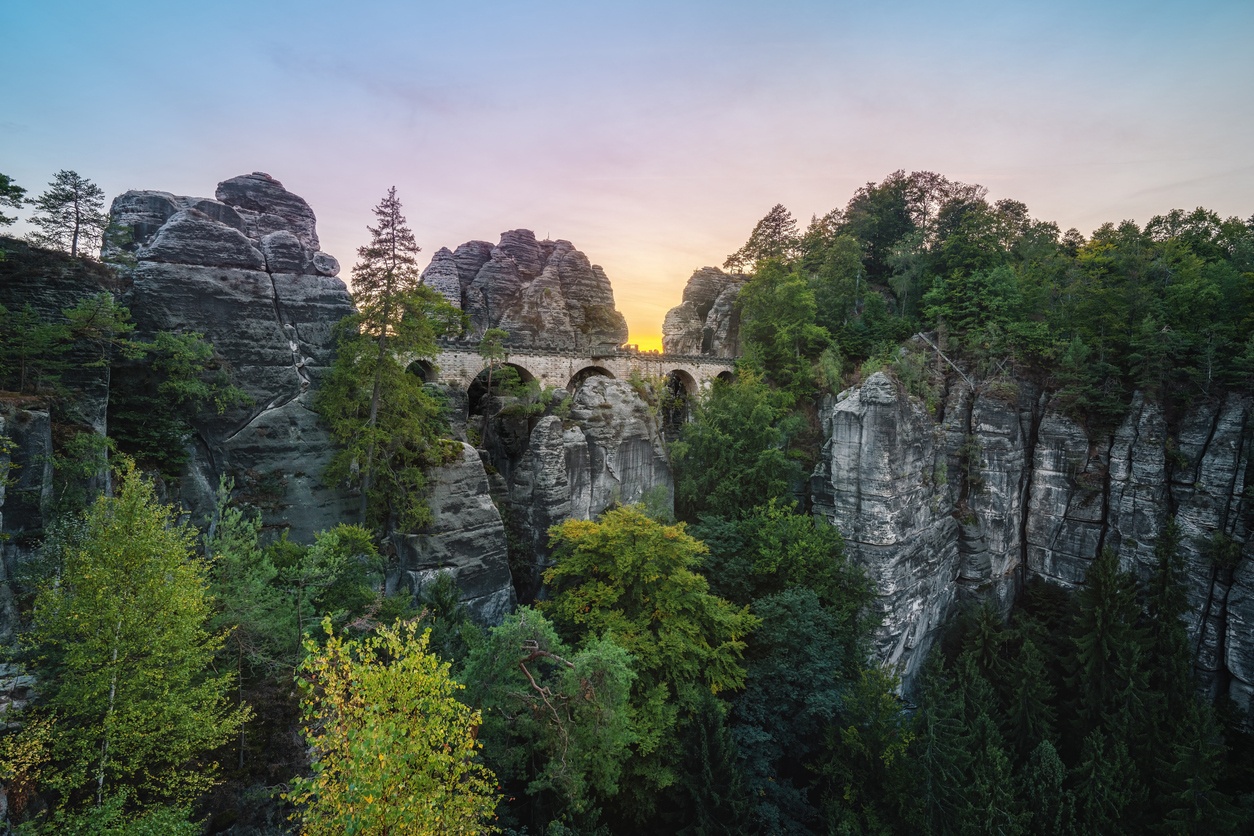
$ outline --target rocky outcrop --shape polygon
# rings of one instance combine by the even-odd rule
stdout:
[[[222,416],[210,415],[200,421],[190,470],[181,486],[181,499],[199,513],[206,512],[219,476],[226,472],[261,510],[267,525],[285,527],[300,542],[350,516],[350,498],[323,485],[322,473],[333,451],[330,437],[312,409],[313,388],[334,359],[333,326],[353,310],[335,258],[319,251],[314,214],[306,202],[269,175],[256,173],[226,180],[217,187],[215,199],[179,196],[157,191],[129,191],[113,201],[113,219],[133,227],[135,267],[122,302],[128,306],[142,334],[165,330],[200,332],[207,337],[251,402]]]
[[[663,350],[669,354],[700,355],[731,358],[739,356],[739,334],[740,314],[735,303],[747,277],[739,274],[726,274],[716,268],[706,267],[695,271],[685,287],[680,305],[667,312],[663,325]]]
[[[877,582],[884,621],[877,638],[880,657],[900,666],[909,685],[950,606],[961,598],[994,600],[1005,612],[1024,581],[1034,575],[1069,586],[1081,584],[1093,559],[1105,547],[1116,549],[1124,568],[1146,578],[1153,567],[1153,548],[1168,517],[1175,516],[1183,535],[1181,549],[1188,562],[1189,630],[1195,645],[1197,671],[1211,688],[1248,707],[1254,694],[1254,569],[1251,450],[1254,446],[1254,401],[1233,395],[1221,403],[1199,407],[1175,428],[1169,428],[1159,408],[1138,396],[1115,433],[1097,437],[1053,407],[1046,396],[1027,383],[953,383],[936,418],[882,372],[822,409],[826,445],[812,479],[814,511],[842,529],[850,552]]]
[[[553,400],[563,415],[549,413],[521,423],[521,428],[502,427],[496,436],[503,441],[492,446],[492,463],[503,479],[500,501],[521,553],[514,562],[532,566],[531,578],[515,578],[526,597],[538,592],[538,575],[548,563],[548,529],[567,519],[592,519],[614,505],[649,501],[668,508],[673,507],[674,483],[659,422],[646,399],[629,382],[593,376],[584,381],[571,396],[559,391]]]
[[[440,573],[450,574],[460,590],[464,602],[474,618],[481,623],[498,625],[515,606],[515,596],[508,565],[507,543],[501,516],[492,500],[483,463],[474,448],[462,443],[459,456],[451,463],[434,470],[430,476],[430,505],[434,521],[420,534],[393,534],[393,540],[407,587],[416,594]]]
[[[512,346],[579,351],[618,346],[627,340],[627,323],[615,307],[611,285],[602,268],[593,264],[567,240],[537,240],[530,230],[521,229],[504,232],[497,246],[481,241],[466,242],[453,251],[443,247],[435,253],[421,280],[467,314],[471,325],[468,337],[476,341],[487,328],[501,327],[509,332]]]
[[[0,644],[9,644],[18,626],[18,609],[9,581],[19,563],[32,554],[50,518],[52,495],[52,425],[50,413],[45,408],[32,408],[0,399]]]
[[[864,385],[823,411],[825,446],[811,482],[814,513],[836,526],[843,534],[851,556],[865,568],[880,594],[876,601],[883,619],[876,635],[877,655],[888,663],[899,666],[904,680],[915,676],[954,602],[959,567],[958,524],[953,515],[954,495],[945,477],[947,469],[944,435],[917,400],[905,397],[887,375],[877,372]]]

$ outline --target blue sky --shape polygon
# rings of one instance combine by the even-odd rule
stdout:
[[[1254,2],[985,3],[513,2],[79,2],[0,0],[0,76],[7,81],[0,111],[0,170],[36,194],[61,167],[94,179],[111,197],[131,187],[210,196],[218,180],[264,170],[312,203],[325,249],[350,267],[375,203],[394,184],[425,252],[518,227],[569,240],[606,268],[636,339],[655,337],[693,268],[722,262],[773,204],[782,202],[802,221],[844,204],[859,185],[897,170],[932,170],[1026,202],[1034,216],[1088,232],[1100,224],[1202,205],[1229,216],[1254,214]]]

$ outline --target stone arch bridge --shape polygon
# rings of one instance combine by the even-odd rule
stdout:
[[[645,352],[629,347],[579,352],[538,348],[508,347],[505,364],[515,367],[524,381],[537,380],[542,386],[572,390],[589,377],[597,375],[629,380],[634,374],[646,379],[665,379],[672,386],[681,385],[689,396],[717,378],[732,379],[736,359]],[[439,353],[432,363],[418,361],[416,370],[429,382],[436,382],[468,389],[486,367],[475,343],[441,343]]]

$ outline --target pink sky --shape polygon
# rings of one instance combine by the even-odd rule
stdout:
[[[132,187],[208,196],[220,179],[265,170],[312,203],[324,247],[350,268],[374,204],[395,184],[425,252],[521,227],[571,241],[607,271],[636,343],[656,347],[662,319],[695,267],[721,264],[773,204],[784,203],[800,221],[844,205],[858,186],[897,170],[932,170],[1026,202],[1034,216],[1088,233],[1101,223],[1203,205],[1224,215],[1250,216],[1254,209],[1254,50],[1254,5],[1247,2],[969,3],[714,2],[603,4],[577,2],[417,3],[223,2],[195,7],[138,0],[124,5],[48,0],[0,9],[2,77],[19,80],[0,111],[0,170],[35,194],[63,167],[93,178],[111,197]]]

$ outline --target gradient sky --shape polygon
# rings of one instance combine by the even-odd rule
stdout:
[[[845,204],[859,185],[897,170],[932,170],[1025,202],[1034,216],[1088,233],[1102,223],[1202,205],[1226,216],[1254,214],[1254,3],[1242,0],[1175,2],[634,2],[316,2],[0,0],[0,169],[36,195],[60,168],[75,169],[113,195],[134,187],[210,197],[220,179],[265,170],[311,203],[324,249],[340,258],[346,278],[376,203],[395,184],[424,252],[521,227],[571,242],[607,271],[635,342],[656,347],[663,317],[695,267],[721,264],[773,204],[784,203],[801,222]]]

